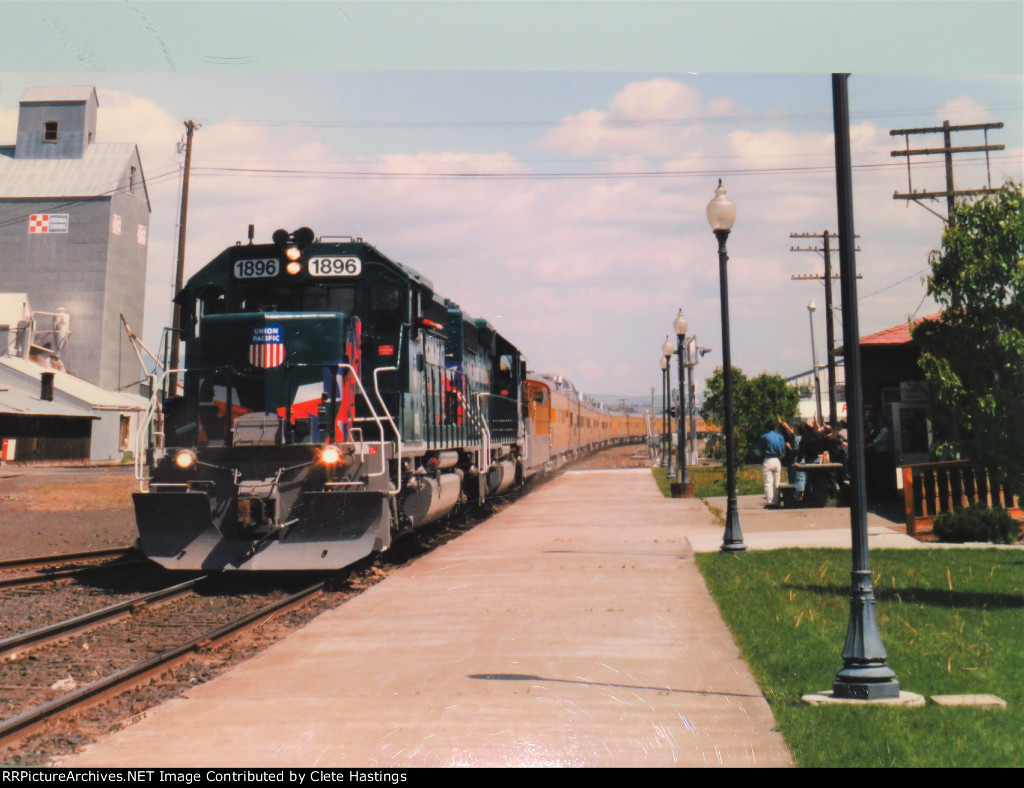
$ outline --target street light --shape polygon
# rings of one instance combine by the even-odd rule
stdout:
[[[668,386],[667,382],[668,378],[668,359],[663,351],[659,361],[662,372],[662,398],[663,409],[661,444],[661,458],[660,465],[666,465],[670,460],[670,453],[667,446],[668,424]]]
[[[807,307],[809,313],[812,356],[812,369],[814,377],[814,386],[816,405],[817,422],[820,428],[823,423],[821,391],[820,388],[819,369],[817,360],[813,320],[813,313],[817,309],[813,299]]]
[[[686,452],[686,420],[687,416],[686,399],[686,391],[684,377],[684,369],[687,365],[688,358],[684,362],[684,346],[686,342],[686,333],[689,327],[688,322],[683,315],[681,308],[673,322],[673,328],[677,338],[678,371],[680,399],[678,418],[679,427],[678,432],[677,474],[679,486],[679,496],[684,497],[692,497],[692,490],[689,485]],[[688,346],[685,353],[688,356]]]
[[[860,347],[854,233],[847,74],[832,74],[836,184],[840,247],[840,276],[843,329],[844,359],[846,364],[849,443],[848,467],[851,475],[851,519],[852,561],[850,611],[847,634],[842,654],[843,666],[832,679],[835,697],[870,700],[899,697],[899,685],[894,671],[888,667],[877,621],[868,542],[864,458],[863,396],[861,386]]]
[[[743,541],[738,515],[736,489],[736,464],[733,407],[733,390],[728,303],[727,264],[728,259],[726,242],[736,218],[736,206],[726,195],[726,191],[720,178],[714,197],[706,208],[707,219],[718,241],[719,257],[720,294],[723,342],[724,423],[726,446],[727,495],[726,522],[723,543],[720,549],[727,552],[741,552],[747,549]]]
[[[665,397],[665,445],[666,467],[666,480],[670,483],[673,476],[672,447],[672,421],[671,360],[676,348],[667,335],[661,349],[662,355],[665,361],[664,373]]]

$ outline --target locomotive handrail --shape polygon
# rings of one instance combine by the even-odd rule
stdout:
[[[491,440],[490,431],[487,418],[484,414],[483,400],[492,394],[489,392],[477,392],[478,411],[482,430],[482,446],[481,448],[482,460],[481,466],[485,461],[489,469],[491,460]],[[480,472],[486,472],[482,466]]]
[[[361,419],[355,418],[352,422],[363,420],[371,420],[375,422],[378,428],[380,436],[380,448],[382,463],[380,473],[375,473],[367,474],[367,478],[378,476],[386,474],[387,470],[385,448],[384,426],[380,418],[377,414],[372,402],[366,390],[363,386],[360,377],[354,368],[349,364],[344,363],[336,365],[339,370],[343,369],[348,371],[366,402],[373,419]],[[388,494],[393,494],[390,490]],[[390,414],[388,416],[390,422]]]
[[[398,366],[392,367],[379,367],[375,369],[373,375],[374,379],[375,393],[388,422],[391,426],[395,433],[396,439],[397,463],[398,472],[397,470],[396,488],[393,494],[397,495],[402,486],[402,470],[403,444],[401,435],[383,399],[380,389],[379,373],[383,371],[398,371]],[[383,453],[383,440],[384,436],[383,425],[381,425],[380,430],[382,446]],[[387,467],[382,463],[382,469]]]
[[[143,472],[146,465],[146,458],[151,440],[149,429],[160,409],[160,398],[166,377],[172,373],[176,374],[185,372],[184,368],[162,370],[158,376],[154,376],[154,383],[149,403],[140,418],[135,437],[135,444],[134,471],[136,480],[140,482],[140,491],[148,493],[149,483],[149,476]],[[165,437],[162,431],[152,434]]]
[[[164,382],[168,375],[199,371],[194,369],[179,368],[161,371],[156,380],[148,406],[141,416],[136,433],[135,477],[140,483],[140,491],[149,492],[149,475],[144,472],[146,456],[150,441],[149,428],[160,408],[159,396],[162,391]],[[377,412],[369,395],[362,383],[359,375],[351,365],[342,363],[326,365],[301,364],[291,365],[296,367],[319,366],[335,366],[350,373],[350,377],[356,384],[371,413],[371,419],[377,426],[381,437],[379,442],[382,460],[385,456],[385,433],[384,424]],[[398,436],[399,448],[399,460],[401,456],[401,439],[396,426],[381,397],[375,373],[376,395],[386,414],[387,420]],[[381,470],[368,476],[379,476],[387,473],[386,462],[382,462]],[[396,489],[388,494],[398,494]],[[379,368],[383,370],[397,368]],[[227,388],[230,393],[230,381]]]

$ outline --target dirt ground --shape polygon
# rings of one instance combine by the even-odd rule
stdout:
[[[0,559],[130,546],[136,538],[131,494],[139,489],[131,467],[73,468],[42,468],[5,465],[0,468]]]
[[[139,489],[131,467],[69,468],[45,468],[5,465],[0,468],[0,559],[41,556],[46,554],[75,552],[132,545],[137,537],[131,495]],[[572,470],[651,467],[643,445],[617,447],[584,459],[572,466]]]

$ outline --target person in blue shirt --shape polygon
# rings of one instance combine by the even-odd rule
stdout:
[[[786,453],[786,442],[782,435],[777,432],[773,422],[768,421],[765,426],[766,431],[759,439],[757,448],[763,462],[763,476],[766,506],[770,508],[777,508],[779,504],[782,461]]]

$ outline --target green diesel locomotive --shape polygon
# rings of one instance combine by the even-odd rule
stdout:
[[[429,280],[355,237],[316,237],[310,229],[275,232],[271,244],[253,244],[251,227],[249,241],[226,249],[191,278],[176,297],[184,349],[184,367],[168,371],[154,395],[138,456],[142,491],[133,496],[142,553],[167,568],[193,570],[334,570],[389,547],[395,535],[443,517],[464,502],[479,503],[523,480],[525,435],[523,392],[526,364],[518,349],[484,320],[473,320],[454,303],[436,294]]]

